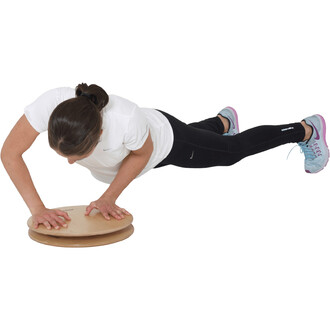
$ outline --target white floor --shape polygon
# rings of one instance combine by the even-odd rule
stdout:
[[[133,182],[117,201],[134,215],[135,233],[129,239],[113,245],[80,249],[58,248],[39,244],[29,239],[26,224],[29,212],[4,170],[0,165],[2,218],[0,294],[1,309],[0,328],[9,330],[21,327],[39,329],[188,329],[321,330],[330,328],[330,277],[329,168],[316,175],[305,174],[302,156],[297,148],[285,159],[293,145],[287,145],[246,159],[232,167],[195,170],[170,167],[153,170]],[[230,1],[172,1],[142,1],[81,1],[80,5],[59,1],[50,6],[40,1],[20,2],[20,12],[14,4],[6,4],[7,16],[0,23],[7,45],[1,64],[2,118],[0,122],[0,144],[23,112],[23,108],[47,89],[62,86],[74,86],[80,82],[97,83],[111,93],[128,98],[142,106],[162,109],[187,122],[200,120],[214,115],[224,106],[231,105],[238,110],[241,131],[262,124],[281,124],[300,120],[314,113],[321,113],[330,123],[328,33],[330,26],[324,1],[315,1],[312,5],[299,1]],[[94,180],[85,169],[67,163],[47,146],[47,134],[42,134],[24,157],[40,194],[48,207],[88,204],[104,192],[107,186]]]

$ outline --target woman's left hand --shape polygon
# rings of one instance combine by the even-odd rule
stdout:
[[[110,220],[110,215],[119,220],[123,219],[127,215],[131,215],[129,212],[122,208],[121,208],[115,204],[115,201],[102,196],[102,197],[95,201],[91,202],[89,206],[86,209],[85,215],[89,215],[91,211],[95,208],[99,210],[101,212],[105,219]]]

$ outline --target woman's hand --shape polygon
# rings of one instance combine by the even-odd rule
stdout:
[[[71,220],[69,216],[66,212],[59,210],[55,210],[44,208],[35,212],[32,216],[32,220],[34,228],[38,228],[39,224],[43,224],[47,229],[52,229],[52,227],[56,229],[60,229],[60,226],[64,227],[68,227],[65,221],[60,217],[62,217],[67,220]]]
[[[89,215],[91,211],[95,208],[99,210],[101,212],[105,219],[110,220],[110,215],[119,220],[123,219],[127,215],[131,215],[129,212],[124,209],[119,207],[115,204],[115,200],[113,200],[104,196],[102,196],[102,197],[95,201],[91,202],[89,206],[86,208],[86,212],[85,215]]]

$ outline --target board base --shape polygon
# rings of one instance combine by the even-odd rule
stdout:
[[[126,239],[132,235],[134,231],[133,225],[129,225],[129,226],[119,231],[107,234],[91,236],[74,237],[56,236],[41,234],[29,229],[28,233],[30,238],[35,241],[43,244],[61,247],[89,247],[106,245],[118,242]]]

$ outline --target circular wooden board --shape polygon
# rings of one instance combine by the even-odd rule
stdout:
[[[29,218],[27,223],[30,230],[39,234],[63,237],[77,237],[101,235],[107,234],[119,231],[129,226],[133,220],[133,216],[127,216],[120,221],[110,216],[110,220],[106,220],[98,210],[94,209],[89,216],[84,216],[87,205],[81,205],[79,206],[72,206],[57,208],[68,213],[71,219],[67,221],[67,228],[61,227],[58,230],[53,228],[49,230],[42,224],[39,225],[37,229],[33,227],[32,217]]]
[[[101,235],[92,236],[74,237],[56,236],[41,234],[34,231],[30,229],[28,233],[31,239],[38,242],[43,244],[61,247],[89,247],[105,245],[115,243],[123,240],[129,237],[133,234],[134,230],[133,224],[119,231],[107,234]]]

